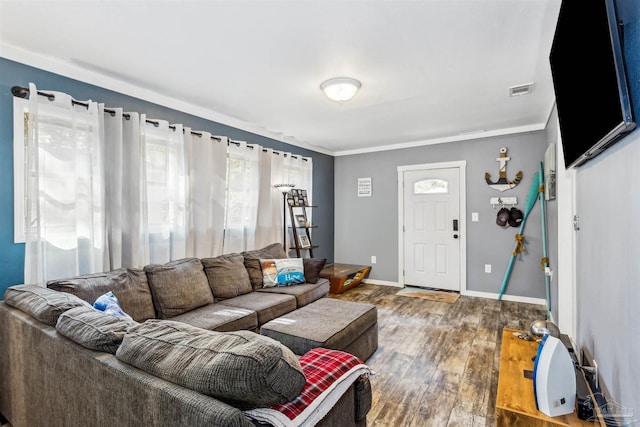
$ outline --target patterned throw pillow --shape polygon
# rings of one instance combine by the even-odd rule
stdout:
[[[281,243],[274,243],[260,249],[242,252],[245,266],[249,275],[253,290],[257,290],[263,287],[262,278],[263,278],[262,273],[260,259],[280,259],[287,258],[287,255]]]
[[[263,276],[263,287],[267,288],[270,287],[295,285],[296,284],[305,283],[304,268],[302,258],[287,258],[283,259],[262,259],[260,260]]]

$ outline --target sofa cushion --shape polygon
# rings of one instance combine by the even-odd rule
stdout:
[[[281,243],[273,243],[263,248],[249,251],[242,252],[244,259],[244,263],[250,278],[251,283],[254,290],[262,288],[263,280],[262,270],[260,262],[261,259],[280,259],[287,258],[287,255]]]
[[[278,286],[286,286],[303,283],[305,282],[303,262],[301,258],[287,258],[283,259],[261,259],[260,261],[263,277],[262,288],[268,288]]]
[[[215,298],[220,300],[230,298],[248,293],[253,290],[248,273],[244,264],[244,258],[241,254],[233,253],[211,258],[205,258],[201,259],[209,284]]]
[[[305,281],[308,283],[315,284],[318,280],[320,272],[324,267],[326,263],[326,258],[304,258],[303,260]]]
[[[285,314],[289,313],[297,308],[296,297],[282,293],[253,292],[248,294],[242,295],[234,298],[221,301],[216,304],[245,309],[257,312],[258,326]],[[278,289],[276,288],[266,288],[269,289]]]
[[[30,315],[40,321],[55,327],[60,315],[66,311],[75,307],[84,306],[91,308],[90,304],[76,296],[68,293],[60,292],[37,285],[17,285],[9,287],[5,292],[4,297],[5,303]]]
[[[316,284],[307,283],[299,284],[295,286],[276,287],[259,289],[257,292],[262,293],[273,293],[291,295],[295,297],[297,308],[300,308],[321,298],[327,297],[329,292],[330,286],[329,280],[321,277]]]
[[[201,328],[221,332],[228,332],[242,330],[256,330],[258,323],[257,313],[251,310],[235,307],[231,307],[216,303],[212,303],[195,309],[171,318],[167,320],[177,321]]]
[[[200,260],[196,258],[185,258],[178,260],[172,261],[162,265],[156,264],[147,265],[143,268],[147,275],[150,289],[158,317],[162,319],[170,318],[188,311],[214,302],[214,299],[207,278]]]
[[[140,369],[180,385],[220,399],[243,409],[268,406],[293,400],[299,395],[305,384],[306,380],[297,358],[288,348],[273,340],[248,331],[242,331],[225,333],[210,331],[177,322],[162,320],[150,320],[128,330],[116,354],[119,359]]]
[[[92,304],[100,296],[110,291],[117,297],[122,309],[136,321],[143,321],[156,316],[146,274],[142,269],[130,269],[123,268],[107,272],[50,281],[46,284],[48,288],[73,294]]]
[[[128,328],[137,324],[135,321],[122,317],[114,316],[90,307],[80,306],[66,311],[60,315],[56,325],[58,332],[75,342],[89,349],[115,354]]]

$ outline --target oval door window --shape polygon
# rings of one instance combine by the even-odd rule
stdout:
[[[444,194],[448,193],[448,181],[436,178],[429,178],[414,182],[413,189],[413,194]]]

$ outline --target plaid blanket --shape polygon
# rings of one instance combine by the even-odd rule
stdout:
[[[246,415],[258,421],[266,421],[275,426],[289,427],[296,426],[313,426],[324,417],[356,379],[361,375],[371,373],[370,369],[359,359],[351,354],[340,351],[321,348],[316,348],[303,355],[299,360],[307,381],[300,395],[292,401],[281,405],[274,405],[269,408],[262,408],[245,411]]]

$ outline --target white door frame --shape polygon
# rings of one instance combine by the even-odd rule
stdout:
[[[458,168],[460,176],[459,203],[459,217],[460,271],[460,294],[462,294],[467,290],[466,242],[466,161],[453,161],[451,162],[446,162],[399,166],[397,168],[398,180],[398,234],[399,238],[398,243],[398,283],[400,287],[405,287],[404,266],[404,234],[403,230],[404,222],[404,171],[427,170],[431,170],[447,168]]]

